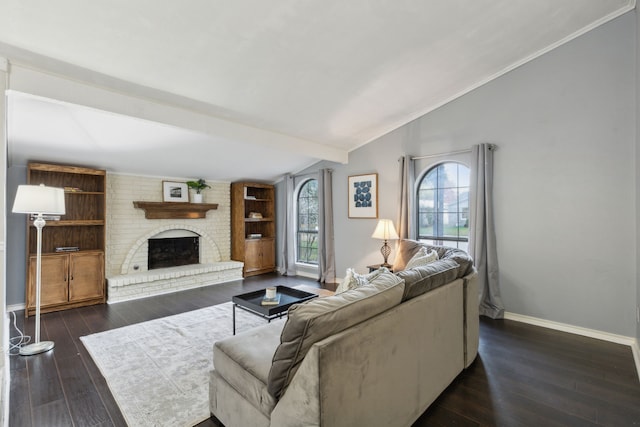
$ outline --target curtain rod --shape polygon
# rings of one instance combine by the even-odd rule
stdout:
[[[289,175],[293,178],[300,178],[317,175],[320,170],[322,170],[323,169],[319,169],[319,170],[315,172],[311,172],[302,174],[291,174]],[[330,168],[326,168],[331,172],[333,172],[333,169]]]
[[[453,155],[469,153],[473,150],[469,149],[464,149],[466,150],[461,150],[444,153],[434,154],[421,156],[417,156],[411,157],[411,160],[417,160],[430,158],[451,155]],[[489,146],[489,150],[496,150],[497,148],[498,147],[494,144],[488,144]]]

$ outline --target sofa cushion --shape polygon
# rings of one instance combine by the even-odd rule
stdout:
[[[277,398],[281,397],[308,351],[313,344],[370,318],[395,306],[401,302],[404,289],[404,283],[402,279],[387,271],[383,271],[368,284],[332,296],[314,299],[301,304],[294,305],[289,309],[288,318],[282,331],[280,343],[273,356],[273,361],[268,377],[268,393]]]
[[[473,260],[469,254],[463,250],[454,248],[443,247],[439,246],[433,246],[429,248],[435,249],[438,253],[440,259],[450,259],[456,261],[460,266],[458,273],[458,278],[461,278],[467,275],[472,273],[474,271]]]
[[[403,239],[399,241],[393,266],[393,271],[398,272],[404,270],[408,262],[423,246],[428,249],[437,251],[439,260],[446,259],[451,259],[457,262],[460,266],[457,279],[463,277],[473,272],[474,268],[472,259],[468,253],[460,249],[453,248],[442,246],[436,246],[409,239]]]
[[[403,301],[413,298],[455,280],[458,276],[459,266],[456,261],[449,259],[443,259],[424,265],[400,271],[396,274],[405,281],[405,285],[403,297]]]
[[[405,269],[409,269],[415,267],[422,266],[435,261],[439,259],[438,254],[435,250],[430,250],[426,247],[421,247],[408,262],[405,267]]]
[[[267,391],[267,381],[274,352],[280,343],[280,336],[284,322],[284,318],[252,329],[242,333],[216,342],[213,349],[213,360],[214,370],[223,378],[248,401],[266,416],[270,414],[277,402]]]

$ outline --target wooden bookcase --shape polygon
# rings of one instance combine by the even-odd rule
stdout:
[[[275,271],[275,194],[273,185],[245,182],[237,182],[231,184],[231,251],[233,260],[244,262],[243,276],[250,276]]]
[[[105,249],[106,171],[81,167],[36,163],[29,163],[27,173],[27,183],[33,185],[44,184],[48,186],[65,188],[65,214],[58,220],[48,220],[43,230],[42,248],[41,313],[106,302],[106,298],[104,253]],[[32,218],[27,218],[28,223],[26,240],[27,248],[26,316],[35,313],[36,232]],[[56,248],[77,247],[79,251],[61,252]]]

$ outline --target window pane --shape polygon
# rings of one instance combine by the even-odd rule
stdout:
[[[458,206],[459,211],[464,212],[468,212],[469,208],[469,190],[468,186],[463,188],[459,188],[458,191],[458,198],[459,208]]]
[[[420,187],[421,191],[423,189],[433,189],[437,187],[437,168],[427,173],[427,174],[422,181]]]
[[[468,237],[469,233],[468,216],[466,213],[458,213],[458,233],[459,237]]]
[[[458,185],[461,187],[469,187],[470,185],[470,169],[462,165],[459,165],[458,172]]]
[[[433,210],[435,203],[435,190],[426,190],[420,189],[418,196],[419,210],[429,209]]]
[[[440,187],[447,188],[456,188],[458,185],[458,164],[454,163],[446,163],[439,166],[441,169],[442,178],[440,180],[441,184]]]

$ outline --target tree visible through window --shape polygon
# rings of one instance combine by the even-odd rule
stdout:
[[[469,198],[470,172],[468,167],[460,163],[449,162],[438,165],[428,170],[418,185],[417,202],[418,239],[437,245],[451,246],[466,250],[468,249],[469,224]]]
[[[316,179],[310,179],[303,183],[298,193],[297,202],[297,262],[318,265],[318,259],[318,184]]]

